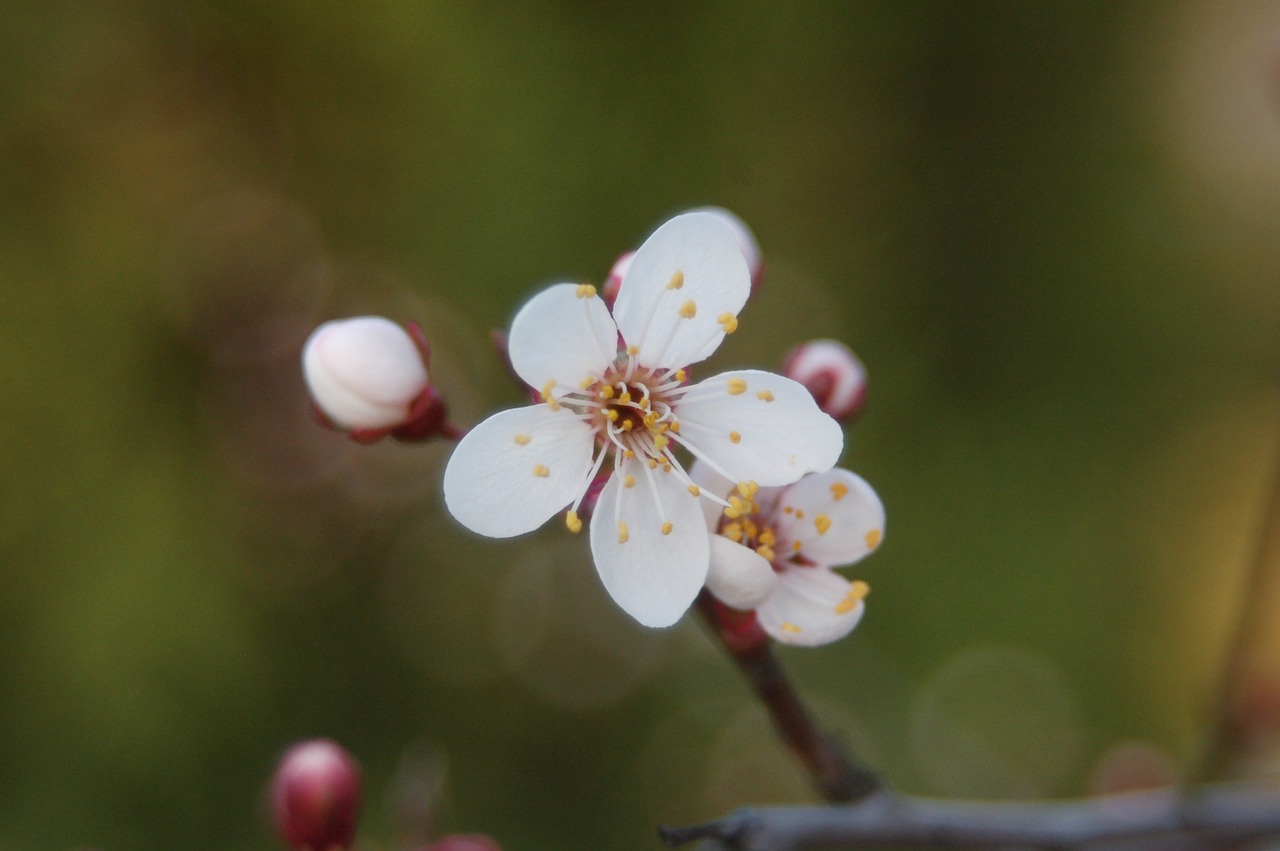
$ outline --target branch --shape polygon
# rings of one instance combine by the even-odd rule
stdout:
[[[798,851],[815,847],[914,846],[949,848],[1017,846],[1044,849],[1065,849],[1107,843],[1159,840],[1157,847],[1226,848],[1242,842],[1280,836],[1280,789],[1253,781],[1202,787],[1191,794],[1170,788],[1068,801],[981,802],[898,797],[884,792],[855,805],[824,807],[776,807],[740,809],[717,821],[684,828],[659,828],[664,843],[673,847],[697,840],[711,840],[707,847],[721,851]]]

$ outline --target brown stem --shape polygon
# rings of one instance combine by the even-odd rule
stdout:
[[[721,605],[704,590],[697,600],[697,607],[713,634],[741,670],[753,690],[768,710],[778,736],[802,762],[820,794],[830,803],[845,803],[863,800],[881,788],[880,779],[868,769],[854,762],[839,744],[819,730],[807,708],[787,678],[784,670],[770,648],[769,640],[757,624],[753,613],[736,612]]]

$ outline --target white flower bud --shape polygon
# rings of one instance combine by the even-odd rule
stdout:
[[[850,420],[860,413],[865,397],[867,382],[866,368],[848,346],[835,340],[820,339],[807,342],[796,348],[787,356],[782,373],[809,389],[820,409],[838,421]]]
[[[761,250],[753,233],[743,220],[731,212],[723,208],[711,206],[692,209],[686,212],[705,212],[716,216],[731,227],[738,241],[741,250],[747,262],[750,275],[753,284],[758,284],[763,271]]]
[[[382,317],[366,316],[326,322],[314,330],[305,345],[302,358],[305,378],[312,398],[323,414],[336,426],[344,430],[381,429],[397,426],[410,417],[410,407],[428,386],[429,380],[422,353],[404,328]]]

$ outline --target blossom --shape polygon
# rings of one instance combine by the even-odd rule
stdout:
[[[840,426],[819,410],[805,387],[781,376],[757,370],[730,371],[690,384],[687,367],[711,356],[726,335],[735,331],[750,288],[750,275],[734,231],[715,215],[690,212],[661,225],[637,251],[626,272],[612,315],[591,284],[556,284],[539,293],[518,312],[510,330],[509,349],[513,370],[544,399],[541,403],[496,413],[467,433],[449,460],[444,479],[445,502],[456,519],[476,533],[503,538],[532,531],[562,509],[571,532],[583,526],[578,510],[589,487],[601,470],[607,479],[591,517],[589,543],[605,589],[620,606],[643,625],[672,625],[692,603],[706,579],[711,549],[699,503],[731,508],[724,496],[705,492],[691,479],[676,452],[681,448],[727,479],[749,486],[788,484],[807,472],[831,469],[844,445]]]
[[[808,387],[821,409],[842,423],[856,419],[865,404],[867,385],[867,369],[850,348],[842,342],[828,339],[810,340],[794,349],[785,358],[782,373]]]
[[[885,521],[884,507],[872,487],[855,473],[839,468],[806,476],[792,485],[768,488],[743,488],[703,465],[696,463],[690,473],[704,490],[725,495],[731,503],[730,512],[706,512],[707,527],[711,534],[711,563],[706,587],[724,603],[738,609],[755,609],[758,622],[769,635],[780,642],[809,646],[827,644],[848,634],[862,617],[869,588],[864,581],[849,581],[830,568],[856,563],[877,548],[883,540]]]

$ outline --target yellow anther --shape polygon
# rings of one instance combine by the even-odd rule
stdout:
[[[670,443],[670,439],[665,434],[659,433],[654,438],[654,445],[657,451],[660,452],[664,452]]]
[[[552,391],[555,385],[555,381],[551,380],[546,383],[542,389],[541,395],[546,403],[553,412],[559,410],[560,406],[556,399],[552,396]]]
[[[513,438],[515,443],[522,446],[528,445],[531,441],[531,435],[524,433],[516,433]]]
[[[651,458],[648,461],[648,465],[651,470],[658,468],[658,460]]]
[[[682,270],[676,270],[672,276],[666,287],[669,290],[677,290],[682,288],[684,283],[684,276]]]
[[[628,431],[632,430],[634,424],[632,420],[628,419],[623,421],[620,427],[621,431]]]
[[[865,536],[865,541],[868,549],[875,549],[880,542],[882,535],[881,529],[874,529],[867,532]]]
[[[696,315],[696,303],[691,299],[684,302],[679,309],[679,314],[682,318],[691,319]]]
[[[845,484],[836,482],[830,486],[830,490],[835,501],[839,501],[848,494],[849,489]]]
[[[549,476],[550,472],[549,468],[542,464],[536,464],[533,469],[533,475],[537,477],[545,478]]]
[[[658,416],[656,412],[651,411],[643,415],[642,422],[646,428],[653,429],[657,421]]]
[[[669,430],[673,432],[678,434],[680,431],[680,425],[678,420],[672,420],[667,426]]]
[[[741,378],[732,378],[727,381],[727,390],[730,395],[739,395],[747,391],[747,382]]]
[[[804,516],[804,512],[800,509],[795,509],[795,517],[798,519],[802,519]]]
[[[670,473],[673,469],[672,465],[669,462],[662,465],[662,471],[665,473]]]
[[[832,521],[826,514],[818,514],[814,519],[814,525],[819,535],[825,535],[828,530],[830,529]]]
[[[627,354],[631,356],[636,356],[639,352],[638,346],[634,345],[629,345],[626,350]]]
[[[661,531],[663,535],[669,535],[673,529],[673,524],[670,522],[664,522],[661,527]]]
[[[611,408],[606,410],[605,414],[608,419],[612,422],[616,422],[619,418],[619,412],[615,409]]]
[[[566,526],[570,532],[577,533],[581,531],[582,527],[582,522],[576,511],[569,510],[566,515],[565,520]]]
[[[596,383],[596,379],[592,376],[588,376],[582,380],[579,385],[581,389],[585,390],[589,389],[592,385]]]
[[[682,383],[687,380],[687,371],[684,369],[679,369],[675,371],[674,376],[675,380]]]
[[[766,527],[765,529],[759,532],[758,539],[761,544],[772,548],[776,544],[775,531],[770,527]]]
[[[629,538],[629,533],[627,523],[624,521],[618,521],[617,525],[618,531],[618,543],[626,543]]]
[[[725,516],[732,519],[740,518],[742,513],[739,508],[733,505],[730,505],[723,510],[724,517]]]
[[[588,299],[594,297],[596,294],[596,288],[592,285],[584,283],[577,286],[576,293],[577,297],[581,299]]]
[[[845,597],[835,606],[834,610],[836,614],[845,614],[851,611],[866,597],[869,592],[869,587],[865,581],[857,580],[850,584],[850,587]]]
[[[630,403],[632,398],[628,390],[623,390],[619,396],[618,401],[622,404],[626,404]]]
[[[797,634],[801,632],[801,628],[790,622],[785,621],[780,624],[780,629],[784,632],[793,634]]]
[[[699,497],[701,492],[699,486],[692,484],[687,487],[687,489],[690,494],[695,497]]]
[[[599,395],[604,399],[611,399],[615,394],[615,388],[611,385],[606,385],[601,388]]]
[[[759,490],[759,485],[754,481],[746,481],[737,483],[737,490],[744,498],[749,499],[753,498]]]
[[[783,510],[785,514],[790,514],[794,513],[794,508],[790,506],[784,506]]]
[[[741,542],[744,533],[742,525],[736,521],[725,525],[721,531],[723,536],[735,542]]]
[[[793,542],[792,547],[793,552],[799,552],[802,546],[801,542],[797,540]]]
[[[757,548],[756,551],[759,555],[769,561],[771,561],[775,558],[775,554],[772,548],[761,543]]]
[[[628,474],[624,476],[624,487],[629,488],[634,487],[636,481],[634,476]]]
[[[774,395],[767,389],[756,392],[757,398],[766,402],[770,402],[774,401]]]
[[[729,434],[729,438],[732,444],[736,444],[740,443],[741,439],[741,434],[736,431],[731,431]]]
[[[634,451],[630,450],[631,449],[627,449],[623,451],[623,455],[624,459],[633,459],[636,457]]]
[[[738,319],[731,313],[726,312],[721,314],[717,319],[718,324],[722,325],[722,329],[725,334],[731,334],[738,328]]]

